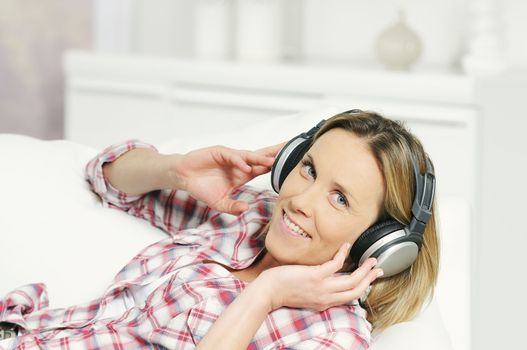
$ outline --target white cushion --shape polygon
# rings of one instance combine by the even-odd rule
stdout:
[[[3,165],[0,175],[0,194],[2,192],[0,230],[1,234],[0,263],[2,274],[0,286],[0,296],[17,287],[28,283],[43,282],[48,286],[51,307],[62,307],[87,301],[100,296],[116,274],[134,255],[147,245],[166,236],[163,232],[149,225],[146,221],[135,218],[115,209],[103,208],[97,195],[91,192],[84,178],[84,166],[98,151],[71,142],[63,141],[44,141],[23,136],[0,134],[0,155]]]
[[[413,320],[394,325],[388,328],[381,333],[374,335],[374,340],[370,350],[420,350],[424,349],[429,350],[452,350],[453,348],[448,334],[446,330],[438,308],[437,302],[433,299],[432,302],[424,307],[420,314]]]

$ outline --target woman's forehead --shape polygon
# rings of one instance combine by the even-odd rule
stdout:
[[[337,158],[342,160],[337,163],[343,163],[348,160],[364,160],[367,158],[372,161],[376,162],[372,152],[364,139],[349,131],[338,128],[330,130],[319,137],[312,146],[309,153],[314,154],[321,158]]]
[[[353,194],[358,200],[367,197],[383,197],[384,191],[384,185],[383,176],[378,165],[377,161],[365,140],[351,132],[341,129],[332,129],[327,132],[318,138],[307,153],[313,160],[317,171],[331,181],[339,184]]]

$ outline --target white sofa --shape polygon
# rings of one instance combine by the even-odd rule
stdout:
[[[1,213],[0,230],[1,234],[0,263],[3,271],[0,286],[0,295],[26,283],[42,282],[47,285],[51,307],[63,307],[95,298],[102,292],[114,276],[135,253],[145,246],[164,237],[164,233],[139,219],[131,217],[121,211],[104,208],[96,195],[91,192],[83,176],[84,164],[100,150],[67,141],[45,141],[18,135],[0,134],[0,154],[4,167],[0,173]],[[415,320],[393,326],[380,334],[376,334],[372,349],[380,350],[393,349],[452,349],[449,336],[441,317],[438,303],[434,299]],[[268,145],[269,138],[257,137],[248,134],[257,130],[268,136],[263,128],[276,129],[283,122],[276,120],[241,132],[247,137],[238,137],[240,130],[222,135],[210,135],[177,139],[157,147],[163,152],[181,152],[201,146],[222,143],[237,147],[254,148]],[[261,177],[252,184],[269,188],[268,177]],[[311,125],[312,120],[306,120],[295,125],[301,131]],[[275,133],[274,138],[280,139],[291,133],[284,131]]]

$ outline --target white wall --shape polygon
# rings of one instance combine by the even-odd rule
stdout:
[[[470,9],[471,2],[476,3],[489,0],[399,0],[395,1],[373,0],[289,0],[283,4],[286,14],[283,38],[283,53],[285,57],[298,56],[297,51],[307,60],[337,62],[353,65],[378,65],[373,49],[374,41],[383,29],[389,26],[396,20],[398,9],[405,9],[407,22],[423,39],[424,53],[414,69],[419,70],[456,68],[467,50],[468,42],[474,30]],[[106,13],[114,11],[114,34],[109,26],[108,17],[103,14],[98,14],[99,27],[104,27],[106,36],[96,36],[97,40],[107,41],[117,36],[121,43],[117,42],[114,50],[108,44],[95,46],[111,51],[119,51],[127,44],[130,52],[188,57],[193,55],[193,30],[195,2],[212,0],[158,0],[154,2],[146,0],[116,0],[111,2],[96,0]],[[495,7],[492,14],[498,36],[502,41],[506,59],[513,66],[527,67],[527,47],[524,36],[527,31],[527,2],[518,0],[493,0]],[[216,0],[234,3],[251,0]]]
[[[321,1],[313,0],[306,0],[306,18],[304,34],[305,56],[313,59],[346,61],[351,64],[355,62],[365,64],[376,62],[376,58],[374,54],[374,42],[381,32],[396,21],[399,9],[404,9],[408,25],[418,33],[424,42],[424,50],[420,62],[420,66],[450,66],[458,61],[462,53],[463,35],[466,25],[462,19],[466,13],[466,0],[452,0],[437,1],[433,0],[418,0],[396,1],[391,2],[379,0],[366,1],[332,0]]]
[[[92,29],[93,41],[93,48],[98,51],[125,52],[129,52],[131,45],[130,41],[131,36],[131,29],[132,15],[134,8],[132,0],[114,0],[110,2],[106,0],[93,0],[93,16],[94,24]]]
[[[481,350],[502,349],[524,349],[527,306],[524,299],[527,294],[527,283],[525,279],[525,250],[527,246],[527,229],[522,221],[526,211],[527,188],[524,183],[527,172],[527,161],[525,141],[525,133],[527,122],[523,112],[527,90],[527,70],[494,79],[485,79],[477,83],[478,99],[481,103],[481,118],[478,180],[476,229],[475,234],[475,261],[476,265],[473,289],[473,349]]]
[[[185,0],[156,0],[154,6],[152,0],[131,0],[134,4],[131,31],[131,51],[135,52],[162,55],[172,55],[182,57],[191,56],[193,49],[193,5],[191,1]]]
[[[506,50],[506,56],[510,65],[517,67],[527,67],[527,40],[525,34],[527,31],[527,2],[520,0],[506,0],[502,3],[503,9],[503,16],[502,20],[503,30],[503,34]]]
[[[521,338],[525,324],[524,316],[527,312],[523,298],[527,293],[526,284],[523,280],[525,262],[520,260],[527,245],[527,233],[523,225],[516,219],[524,216],[526,192],[522,181],[527,172],[524,135],[527,125],[522,113],[524,100],[527,95],[527,72],[479,80],[477,101],[481,104],[480,127],[479,169],[474,241],[473,313],[473,350],[516,349],[524,342]],[[425,45],[424,54],[414,70],[422,71],[438,68],[447,69],[457,66],[465,53],[474,28],[469,5],[489,0],[400,0],[391,2],[379,0],[304,0],[302,10],[286,26],[288,45],[300,51],[306,60],[348,64],[355,67],[377,65],[372,46],[377,35],[394,20],[398,5],[404,6],[409,24],[421,35]],[[182,56],[192,56],[192,10],[188,0],[150,2],[146,0],[134,0],[135,8],[132,52]],[[527,2],[519,0],[493,0],[496,7],[492,14],[497,35],[502,41],[505,58],[511,68],[527,68],[527,48],[525,36],[527,32]]]

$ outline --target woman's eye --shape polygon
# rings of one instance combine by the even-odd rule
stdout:
[[[302,162],[302,171],[308,176],[314,178],[316,177],[316,173],[315,170],[311,164],[304,162]]]
[[[345,206],[349,205],[348,204],[347,198],[344,195],[339,192],[337,192],[332,195],[334,200],[337,205]]]

